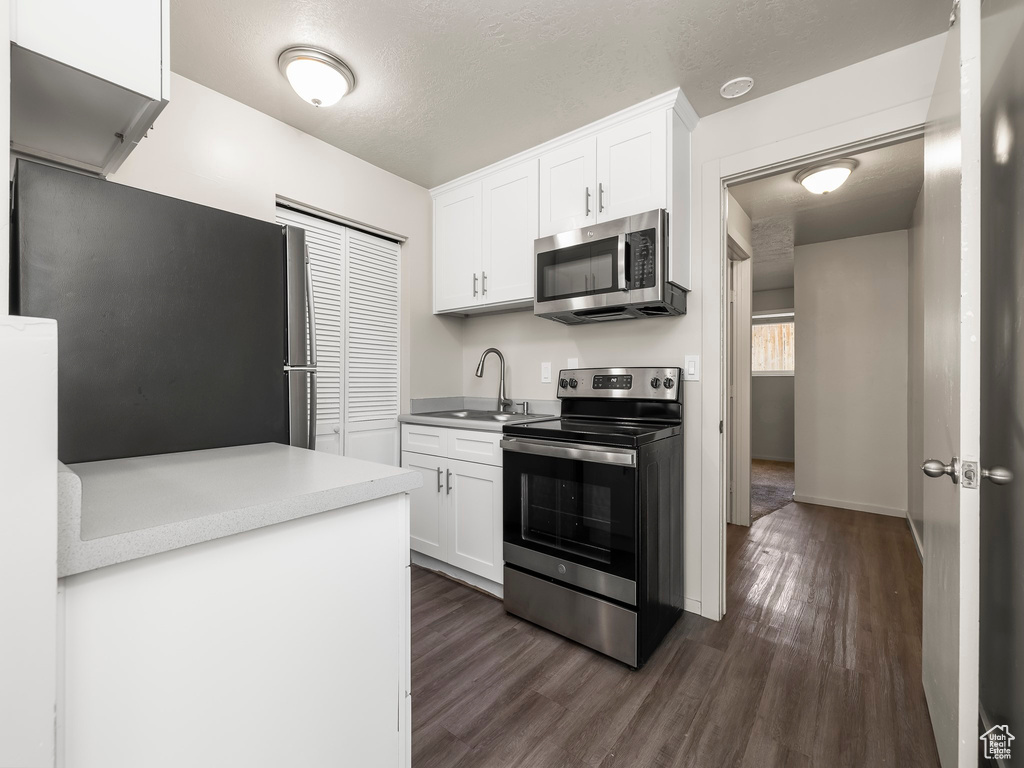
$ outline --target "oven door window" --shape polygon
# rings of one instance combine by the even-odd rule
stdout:
[[[619,262],[618,237],[613,237],[589,243],[537,254],[537,301],[551,301],[612,292],[621,290]]]
[[[630,579],[635,577],[636,528],[635,469],[614,465],[505,453],[505,538],[512,543]]]

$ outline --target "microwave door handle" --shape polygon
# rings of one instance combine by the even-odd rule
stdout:
[[[629,292],[629,285],[626,280],[626,233],[619,233],[618,238],[618,254],[617,258],[618,270],[618,278],[620,290],[624,292]]]

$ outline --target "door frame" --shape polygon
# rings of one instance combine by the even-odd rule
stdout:
[[[702,237],[706,248],[718,254],[719,307],[717,332],[719,347],[719,387],[705,386],[703,408],[718,414],[720,447],[716,481],[706,486],[717,494],[716,504],[704,504],[702,582],[702,615],[719,621],[725,614],[727,586],[726,525],[728,520],[731,444],[732,429],[745,429],[746,445],[750,439],[750,422],[741,420],[735,425],[731,422],[728,404],[728,380],[730,355],[735,354],[729,332],[729,301],[728,188],[737,184],[797,170],[808,165],[898,143],[923,136],[925,124],[921,118],[927,111],[927,99],[914,104],[914,110],[903,106],[861,119],[818,130],[809,134],[703,163],[702,195],[705,224]]]

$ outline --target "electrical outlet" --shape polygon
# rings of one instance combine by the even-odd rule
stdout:
[[[687,355],[684,359],[683,377],[684,381],[700,381],[700,357],[697,355]]]
[[[550,383],[552,379],[551,378],[551,362],[541,362],[541,383]]]
[[[567,369],[575,369],[579,368],[579,359],[576,357],[572,357],[567,359]]]

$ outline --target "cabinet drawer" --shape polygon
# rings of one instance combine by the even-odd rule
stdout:
[[[501,466],[501,453],[500,442],[502,435],[498,432],[481,432],[465,430],[454,429],[448,430],[447,447],[447,454],[450,459]]]
[[[448,446],[447,439],[448,430],[444,428],[424,425],[402,424],[402,441],[401,450],[444,457],[447,453]]]

